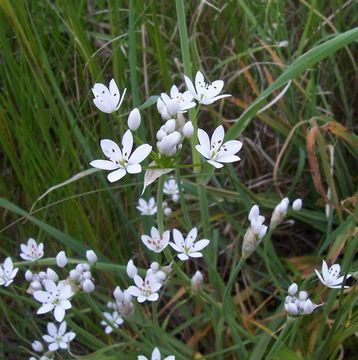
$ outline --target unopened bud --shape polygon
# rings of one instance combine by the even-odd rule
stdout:
[[[128,124],[128,128],[133,131],[137,130],[139,128],[141,121],[141,116],[139,110],[136,108],[130,112],[127,123]]]
[[[201,287],[203,282],[203,276],[201,272],[200,271],[196,271],[196,272],[191,279],[191,284],[192,290],[196,291],[200,290]]]
[[[67,256],[66,255],[64,251],[60,251],[57,255],[56,258],[56,262],[58,267],[62,268],[66,266],[68,262]]]
[[[292,207],[292,209],[295,211],[300,211],[302,207],[302,201],[301,199],[297,199],[293,202]]]
[[[86,252],[86,257],[88,261],[92,264],[96,262],[97,262],[97,256],[93,250],[89,250],[87,251]]]
[[[89,279],[86,279],[82,284],[82,289],[87,293],[93,292],[95,288],[95,286],[93,282]]]
[[[194,127],[191,121],[187,121],[189,122],[186,122],[183,128],[183,134],[185,138],[191,138],[193,136],[194,132]]]
[[[43,346],[41,342],[36,340],[36,342],[35,340],[32,344],[32,349],[37,352],[42,352],[43,350]]]
[[[133,279],[136,274],[137,276],[137,269],[134,264],[133,261],[134,260],[129,260],[128,264],[127,265],[127,275],[131,278]]]
[[[298,289],[298,287],[296,283],[293,283],[289,286],[288,291],[289,295],[293,296],[297,293]]]

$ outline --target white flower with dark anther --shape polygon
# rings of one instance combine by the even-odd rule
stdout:
[[[35,340],[32,344],[32,349],[37,352],[42,352],[43,350],[43,346],[41,342],[37,340]]]
[[[151,358],[149,359],[145,356],[143,355],[139,355],[136,360],[161,360],[161,356],[160,352],[158,348],[155,348],[152,353]],[[162,360],[175,360],[175,356],[173,355],[171,355],[166,357]]]
[[[105,332],[106,334],[110,334],[113,330],[118,328],[119,326],[123,324],[123,320],[120,316],[120,314],[116,311],[115,310],[112,314],[104,311],[103,316],[106,319],[101,321],[101,325],[105,327]]]
[[[209,105],[216,101],[226,97],[230,97],[230,94],[225,94],[219,95],[222,90],[224,85],[224,81],[220,80],[216,80],[211,84],[206,83],[203,75],[199,70],[195,77],[195,87],[191,80],[186,76],[184,76],[186,85],[189,91],[194,98],[200,103],[204,105]]]
[[[86,257],[89,263],[92,264],[96,263],[98,259],[96,253],[92,250],[87,250],[86,253]]]
[[[182,233],[177,229],[173,229],[173,235],[174,243],[170,242],[169,244],[174,250],[178,252],[178,258],[183,261],[189,259],[189,257],[198,258],[203,256],[201,250],[205,248],[211,242],[207,239],[203,239],[196,242],[197,234],[197,228],[193,228],[188,234],[184,241]]]
[[[208,163],[212,165],[217,168],[222,168],[224,163],[229,163],[238,161],[241,159],[235,154],[239,152],[242,146],[242,142],[235,140],[230,140],[224,143],[223,141],[225,133],[223,125],[219,125],[215,130],[212,136],[211,140],[206,132],[202,129],[198,129],[198,136],[199,144],[195,147],[198,152],[207,159]]]
[[[203,276],[201,272],[197,270],[191,279],[191,287],[193,291],[197,291],[200,290],[201,287],[203,282]]]
[[[298,287],[296,283],[294,283],[289,286],[288,291],[289,296],[286,296],[284,306],[286,311],[289,316],[308,315],[312,313],[316,308],[323,305],[322,303],[318,305],[313,303],[308,297],[308,293],[305,291],[300,291],[297,298],[296,294],[298,291]]]
[[[75,338],[76,334],[71,331],[66,333],[67,326],[66,321],[62,321],[59,325],[58,329],[54,323],[48,323],[47,326],[48,335],[42,335],[43,340],[47,342],[49,351],[54,352],[59,349],[68,349],[70,342]]]
[[[315,268],[315,271],[320,281],[326,286],[333,289],[337,289],[342,288],[342,286],[345,288],[349,288],[349,286],[343,286],[343,283],[344,279],[348,279],[353,275],[349,274],[345,275],[347,276],[340,276],[340,273],[341,269],[339,264],[336,264],[332,265],[329,269],[327,264],[323,259],[322,266],[322,276]]]
[[[140,164],[150,153],[153,148],[148,144],[141,144],[132,154],[133,142],[133,136],[130,130],[127,130],[123,136],[122,141],[122,149],[114,142],[112,140],[106,139],[101,140],[100,145],[104,155],[110,160],[95,160],[90,163],[91,166],[100,169],[113,171],[108,174],[107,178],[111,183],[119,180],[128,173],[133,174],[139,173],[143,170]]]
[[[131,131],[136,131],[139,127],[141,123],[141,116],[139,110],[136,108],[134,108],[130,113],[127,121],[128,127]]]
[[[95,83],[92,90],[94,96],[93,101],[98,109],[105,113],[111,113],[118,110],[124,100],[124,96],[126,92],[125,88],[123,92],[122,97],[116,84],[114,79],[112,79],[109,84],[109,89],[104,85],[100,83]]]
[[[44,249],[43,243],[37,244],[35,240],[31,238],[29,238],[27,242],[27,245],[23,244],[20,245],[21,251],[20,256],[23,260],[30,261],[35,261],[41,259],[44,255],[43,247]]]
[[[164,231],[161,235],[156,227],[152,227],[151,230],[151,234],[150,236],[146,235],[145,234],[141,236],[141,239],[145,246],[150,250],[156,253],[159,253],[163,251],[167,246],[169,242],[170,235],[170,231],[168,230]]]
[[[131,317],[134,313],[134,306],[132,302],[132,296],[128,291],[127,289],[123,291],[121,290],[119,286],[117,286],[113,292],[113,294],[115,301],[115,305],[114,309],[117,309],[121,316],[125,318],[127,318]]]
[[[19,269],[18,268],[14,268],[12,260],[10,257],[7,257],[4,262],[2,266],[0,264],[0,286],[8,287],[13,281]]]
[[[178,185],[175,179],[173,178],[171,178],[164,182],[163,191],[166,195],[170,196],[173,202],[178,202],[179,200],[179,190]]]
[[[147,275],[144,280],[138,275],[135,275],[133,279],[136,286],[130,286],[128,289],[129,294],[137,298],[138,303],[142,303],[147,300],[150,301],[157,301],[160,295],[156,292],[161,288],[161,284],[154,275]]]
[[[36,300],[43,305],[37,310],[37,314],[44,314],[49,312],[54,311],[54,316],[56,321],[60,322],[64,319],[65,311],[71,308],[71,304],[69,300],[72,297],[73,293],[70,285],[59,283],[57,286],[54,281],[46,279],[42,283],[45,289],[46,290],[39,290],[34,292],[33,295]]]
[[[65,251],[61,251],[57,254],[56,259],[56,263],[58,267],[62,268],[66,266],[68,262],[67,255],[66,257]]]
[[[163,120],[167,120],[177,116],[178,113],[183,113],[187,111],[187,110],[196,106],[196,102],[192,102],[193,96],[188,90],[183,93],[179,92],[177,86],[173,85],[170,91],[170,96],[162,92],[160,99],[159,97],[157,103],[157,108]]]
[[[142,216],[148,216],[155,215],[157,211],[156,201],[155,201],[154,197],[151,197],[148,201],[148,203],[145,199],[141,198],[138,201],[138,206],[136,206]]]
[[[260,243],[262,239],[267,233],[267,227],[268,226],[264,225],[265,217],[261,216],[259,208],[256,204],[251,209],[249,213],[248,218],[250,222],[250,226],[247,230],[244,236],[242,247],[242,256],[247,259],[255,250]]]
[[[302,200],[298,198],[298,199],[295,200],[292,205],[292,209],[295,211],[300,211],[302,207]]]
[[[288,206],[289,204],[289,200],[286,196],[285,198],[280,201],[280,202],[275,208],[272,215],[270,223],[270,228],[274,230],[277,226],[283,222],[287,214]]]

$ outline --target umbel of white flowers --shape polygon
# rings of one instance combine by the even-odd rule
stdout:
[[[292,283],[288,289],[288,295],[286,296],[284,306],[286,311],[289,316],[293,316],[306,315],[310,314],[318,307],[324,304],[318,304],[320,305],[315,304],[310,300],[306,291],[300,291],[297,298],[296,294],[298,291],[298,287],[296,283]]]
[[[251,209],[248,216],[248,220],[250,221],[250,226],[245,233],[242,245],[242,254],[243,258],[248,258],[255,250],[260,243],[262,239],[266,234],[268,228],[264,225],[265,217],[261,216],[259,208],[256,204]]]

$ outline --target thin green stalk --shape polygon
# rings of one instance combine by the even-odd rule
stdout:
[[[164,179],[164,175],[163,175],[158,178],[157,196],[157,225],[159,233],[162,234],[164,231],[164,221],[163,202],[163,193]]]

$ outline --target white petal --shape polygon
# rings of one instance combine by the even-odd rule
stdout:
[[[179,230],[175,229],[173,229],[173,237],[174,241],[178,248],[183,250],[184,239],[182,234]]]
[[[151,360],[159,360],[161,359],[161,355],[158,348],[155,348],[152,353],[151,358]]]
[[[133,136],[130,130],[127,130],[123,136],[122,141],[122,154],[125,159],[128,159],[132,151],[133,145]]]
[[[151,294],[147,297],[148,302],[149,301],[157,301],[159,297],[158,293],[153,293]]]
[[[120,93],[116,83],[114,79],[112,79],[109,84],[109,89],[111,97],[112,102],[112,106],[116,108],[120,100]]]
[[[191,229],[187,236],[185,240],[186,247],[191,248],[193,244],[197,237],[197,228],[193,227],[195,228]]]
[[[184,76],[185,82],[189,92],[191,93],[194,98],[195,96],[196,98],[197,94],[196,92],[193,84],[189,77],[188,78],[185,74]]]
[[[204,248],[209,245],[210,241],[206,239],[202,239],[202,240],[197,241],[191,248],[189,252],[194,251],[192,252],[196,251],[199,251],[203,249]]]
[[[203,74],[199,71],[196,73],[195,80],[195,85],[196,91],[200,99],[200,95],[203,95],[205,92],[206,91],[205,86],[206,85],[205,83]]]
[[[127,290],[130,295],[137,297],[141,295],[142,295],[142,293],[140,289],[135,286],[130,286]]]
[[[50,323],[47,324],[47,331],[50,336],[51,334],[51,337],[55,337],[57,334],[57,328],[55,324],[50,322]]]
[[[112,161],[106,160],[94,160],[90,162],[90,164],[92,167],[104,170],[113,170],[118,168],[118,165]]]
[[[120,180],[120,179],[126,175],[126,170],[122,168],[110,173],[109,173],[107,177],[108,181],[113,182]]]
[[[65,310],[61,307],[63,306],[56,306],[54,312],[54,316],[56,320],[56,321],[61,322],[64,318],[65,314]]]
[[[224,165],[215,161],[216,160],[208,160],[207,162],[214,166],[214,167],[219,169],[220,167],[221,169]]]
[[[38,301],[42,303],[45,303],[49,298],[50,297],[48,292],[42,290],[38,290],[33,293],[33,297]]]
[[[200,143],[201,151],[197,150],[203,154],[203,156],[210,158],[210,139],[207,133],[203,130],[199,128],[197,133],[199,142]]]
[[[106,157],[116,161],[117,160],[122,159],[122,153],[119,147],[114,141],[108,139],[104,139],[100,141],[100,145],[102,150]]]
[[[201,252],[190,252],[189,251],[188,256],[194,258],[199,258],[203,256]]]
[[[177,255],[179,259],[184,261],[189,259],[188,255],[184,254],[185,253],[181,253]]]
[[[182,252],[183,250],[183,248],[182,247],[178,247],[175,243],[169,242],[169,244],[174,250],[178,252]]]
[[[223,163],[229,163],[236,162],[242,160],[236,155],[225,155],[221,156],[219,153],[219,156],[215,157],[215,161]]]
[[[44,304],[38,309],[36,313],[39,314],[44,314],[49,312],[53,310],[54,306],[54,305],[50,303],[46,303]]]
[[[173,85],[170,90],[170,97],[173,98],[177,96],[179,92],[179,91],[176,85]]]
[[[55,342],[50,344],[49,345],[48,347],[49,351],[50,351],[54,352],[58,350],[58,348],[59,348],[57,343]]]
[[[126,166],[126,169],[128,173],[132,174],[136,174],[141,172],[142,170],[142,168],[140,164],[130,164]]]
[[[326,260],[323,260],[322,265],[322,275],[325,280],[329,279],[330,276],[327,264],[325,261]]]
[[[63,321],[60,325],[58,330],[58,334],[61,336],[63,336],[64,335],[66,331],[67,325],[66,321]]]
[[[153,147],[148,144],[143,144],[138,147],[129,158],[128,164],[134,164],[142,162],[150,153]]]
[[[211,139],[211,145],[210,150],[213,151],[217,151],[223,143],[224,136],[225,134],[224,127],[221,125],[215,129]]]
[[[224,81],[220,80],[216,80],[210,85],[208,87],[206,91],[206,97],[213,98],[219,94],[222,90],[224,85]]]
[[[326,284],[325,280],[324,280],[319,272],[315,269],[315,271],[320,281],[325,285],[326,285]]]

